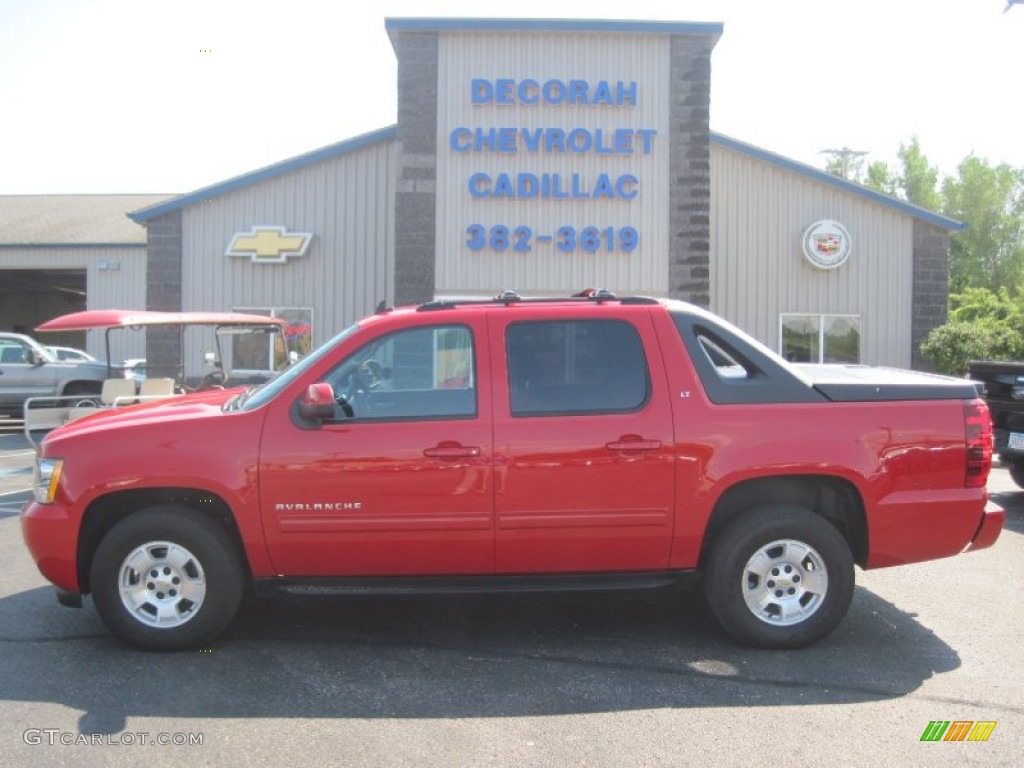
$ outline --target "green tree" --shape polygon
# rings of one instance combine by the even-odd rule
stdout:
[[[995,292],[984,288],[969,288],[958,294],[951,294],[949,298],[949,320],[956,322],[973,322],[988,319],[1006,323],[1020,331],[1024,331],[1024,299],[1020,296],[1013,297],[1004,286]]]
[[[897,154],[901,167],[901,174],[897,182],[902,198],[914,204],[936,212],[942,210],[942,202],[938,189],[938,168],[930,165],[922,150],[917,136],[912,136],[909,144],[901,144]]]
[[[894,176],[887,163],[883,161],[875,161],[869,164],[863,183],[867,187],[891,196],[897,196],[899,183],[898,179]]]
[[[875,161],[869,164],[863,177],[853,179],[875,190],[937,212],[943,207],[938,185],[938,168],[930,165],[922,150],[917,136],[912,136],[909,143],[901,143],[897,153],[898,169],[893,169],[883,161]],[[839,162],[835,158],[829,165]]]
[[[1006,164],[992,166],[987,160],[970,155],[961,162],[955,174],[940,181],[938,168],[930,164],[916,135],[899,145],[895,169],[882,161],[873,161],[864,169],[862,153],[848,148],[825,150],[831,157],[825,169],[831,173],[863,184],[878,191],[964,222],[967,228],[951,236],[950,257],[950,288],[952,293],[963,293],[967,288],[982,287],[996,292],[1005,287],[1013,296],[1024,291],[1024,169],[1016,169]]]
[[[1003,287],[1015,294],[1021,291],[1024,266],[1024,172],[1004,164],[993,166],[983,159],[970,155],[958,166],[956,177],[947,177],[942,184],[943,214],[967,223],[967,228],[951,237],[950,261],[951,292],[960,293],[971,287],[983,287],[997,293]]]

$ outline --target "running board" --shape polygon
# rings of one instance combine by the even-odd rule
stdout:
[[[659,571],[650,572],[603,574],[558,574],[515,576],[442,576],[316,578],[277,578],[257,579],[254,585],[257,593],[264,594],[273,592],[310,596],[355,595],[400,595],[595,591],[608,591],[668,588],[688,581],[695,575],[696,571]]]

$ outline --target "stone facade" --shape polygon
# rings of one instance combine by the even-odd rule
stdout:
[[[710,147],[709,118],[711,75],[711,53],[718,37],[706,35],[696,36],[672,36],[671,44],[670,143],[671,147],[669,201],[670,210],[669,257],[669,295],[705,307],[710,306]]]
[[[146,309],[158,311],[182,311],[182,210],[171,212],[147,222],[147,234]],[[177,366],[182,357],[180,330],[173,328],[148,328],[146,332],[146,350],[147,370],[151,376],[168,376],[177,372]]]
[[[395,301],[397,305],[427,301],[434,297],[436,265],[437,145],[438,109],[438,34],[436,30],[390,30],[398,65],[398,136],[402,147],[396,184],[395,239]],[[710,303],[710,143],[709,116],[711,77],[711,53],[719,34],[673,34],[670,47],[671,90],[669,141],[671,146],[669,199],[670,257],[667,264],[669,295],[707,307]]]
[[[920,351],[921,344],[930,331],[946,322],[948,313],[949,262],[949,233],[946,229],[916,218],[913,225],[912,365],[915,370],[933,370],[931,363]]]
[[[394,32],[392,39],[398,62],[398,134],[401,147],[395,197],[395,302],[398,306],[429,301],[434,297],[435,284],[437,124],[438,34],[434,31],[414,32]]]

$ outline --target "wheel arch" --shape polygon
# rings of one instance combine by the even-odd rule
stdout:
[[[228,533],[245,568],[247,577],[251,579],[251,571],[239,528],[228,504],[222,497],[201,489],[174,487],[154,487],[126,490],[101,496],[91,502],[84,513],[78,539],[77,554],[77,572],[81,594],[87,594],[91,591],[90,574],[93,558],[101,540],[114,525],[136,512],[161,504],[174,504],[194,510],[217,521]]]
[[[57,394],[61,396],[86,395],[99,395],[102,390],[102,382],[97,380],[89,379],[73,379],[64,383],[60,390]]]
[[[730,487],[720,496],[713,509],[705,530],[700,553],[699,566],[704,568],[715,539],[730,522],[747,510],[774,505],[793,505],[807,509],[828,521],[839,531],[849,546],[855,562],[863,568],[867,561],[869,547],[867,523],[863,499],[859,491],[849,480],[836,475],[785,475],[756,478],[742,481]]]

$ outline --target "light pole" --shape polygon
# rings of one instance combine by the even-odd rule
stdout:
[[[826,149],[819,152],[819,154],[829,154],[835,159],[839,160],[842,178],[848,179],[851,165],[853,160],[868,154],[867,151],[854,150],[845,146],[839,149]]]

